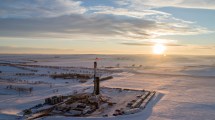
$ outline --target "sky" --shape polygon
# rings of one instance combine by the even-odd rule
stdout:
[[[186,55],[215,55],[215,0],[0,0],[0,54],[153,54],[154,47],[158,44],[165,46],[165,51],[161,54],[169,55],[173,54]]]

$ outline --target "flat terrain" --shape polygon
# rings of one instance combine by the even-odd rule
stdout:
[[[150,103],[147,108],[140,112],[135,114],[129,115],[106,118],[101,118],[103,119],[124,120],[128,120],[132,119],[139,120],[147,119],[152,120],[168,120],[172,119],[177,120],[201,120],[205,119],[210,120],[215,120],[215,61],[214,57],[210,56],[148,56],[110,55],[60,55],[62,56],[50,55],[1,55],[0,58],[0,79],[0,120],[3,119],[9,120],[16,119],[18,114],[24,109],[31,107],[43,101],[46,97],[55,95],[68,94],[74,92],[74,90],[82,92],[84,88],[91,88],[93,84],[91,79],[84,83],[79,82],[77,79],[70,80],[64,79],[51,79],[48,75],[56,73],[79,72],[90,72],[96,57],[101,58],[98,62],[98,67],[104,71],[99,75],[104,76],[111,75],[115,78],[101,82],[101,86],[115,88],[125,88],[141,90],[144,89],[157,91],[157,93]],[[20,93],[14,90],[5,88],[9,85],[19,87],[19,86],[28,88],[33,87],[33,93],[25,92]],[[60,116],[44,117],[45,120],[72,119],[68,117]],[[35,75],[17,76],[16,73],[35,73]],[[84,118],[72,118],[74,119],[102,119],[94,116]],[[18,68],[17,66],[4,65],[9,63],[10,64],[18,64]],[[21,68],[19,64],[24,64],[26,69]],[[122,99],[127,99],[125,95],[121,94]],[[52,68],[51,66],[57,66],[61,68]],[[31,67],[28,65],[34,65],[38,67]],[[37,70],[37,72],[33,72],[32,70]],[[40,67],[42,66],[48,66],[50,67]],[[58,92],[54,92],[57,88]]]

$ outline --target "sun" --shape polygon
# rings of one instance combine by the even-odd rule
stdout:
[[[158,43],[154,45],[153,48],[153,53],[156,54],[164,54],[164,53],[166,49],[166,47],[162,44]]]

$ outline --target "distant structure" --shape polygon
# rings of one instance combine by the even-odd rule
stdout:
[[[61,96],[52,96],[54,97],[47,98],[45,99],[45,103],[50,105],[54,105],[63,101],[63,97]]]
[[[99,95],[100,93],[100,89],[99,82],[99,80],[100,82],[99,77],[96,76],[97,68],[97,63],[95,60],[94,65],[94,89],[93,94],[95,95]]]

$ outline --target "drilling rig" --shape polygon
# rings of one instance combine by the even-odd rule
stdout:
[[[101,78],[97,77],[96,72],[97,74],[97,63],[95,60],[94,65],[94,89],[93,94],[95,95],[99,95],[100,93],[100,85],[99,81],[101,81],[99,79]]]

